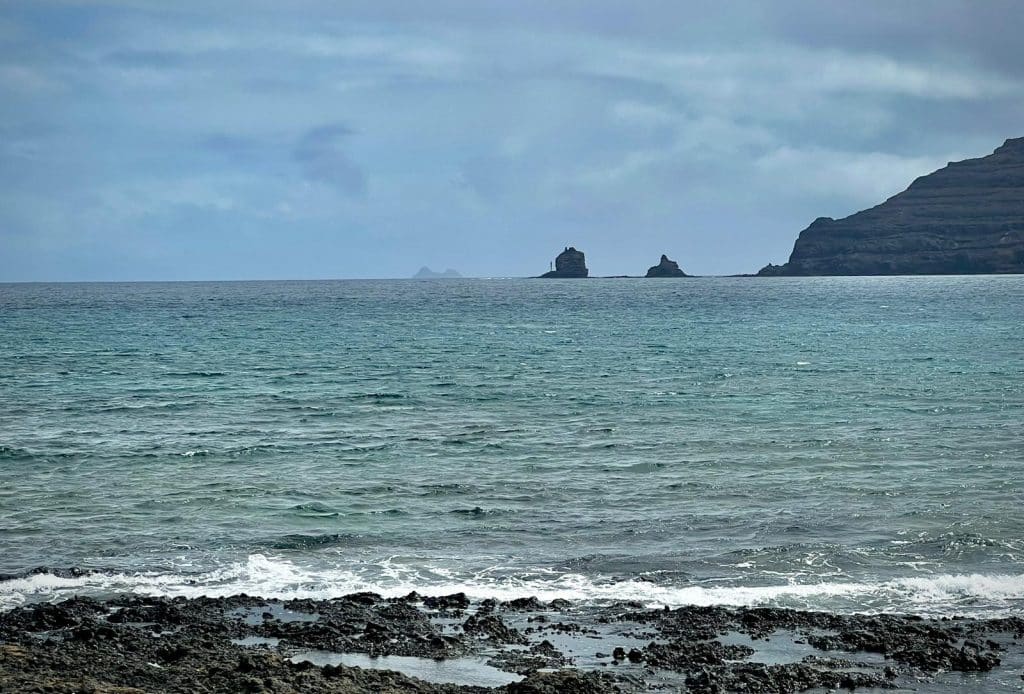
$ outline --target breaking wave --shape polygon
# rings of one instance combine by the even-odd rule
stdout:
[[[146,572],[132,573],[97,572],[77,576],[46,572],[26,574],[0,581],[0,609],[9,609],[28,602],[61,600],[75,595],[106,597],[121,593],[174,597],[225,596],[242,593],[280,599],[304,598],[325,599],[362,591],[374,591],[387,597],[402,596],[414,590],[427,596],[464,592],[473,599],[495,598],[505,600],[533,596],[545,601],[558,598],[588,603],[636,601],[652,606],[714,605],[735,606],[773,606],[846,612],[904,612],[932,616],[962,615],[991,617],[1019,614],[1024,604],[1024,574],[950,574],[901,578],[876,582],[790,582],[774,585],[742,586],[703,584],[661,585],[642,579],[619,580],[590,577],[574,572],[539,571],[526,575],[510,575],[490,570],[462,577],[449,569],[413,567],[391,560],[348,568],[309,569],[287,560],[254,553],[245,560],[203,573]]]

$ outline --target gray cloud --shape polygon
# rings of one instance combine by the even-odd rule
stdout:
[[[304,176],[310,180],[328,184],[342,194],[357,197],[366,194],[367,180],[365,173],[345,154],[341,147],[342,142],[354,133],[346,125],[336,124],[316,127],[308,131],[298,140],[293,153],[295,160],[300,164]]]
[[[184,63],[186,58],[183,54],[171,51],[155,50],[144,50],[127,49],[112,51],[103,56],[105,61],[123,67],[140,67],[155,68],[176,67]]]
[[[1009,0],[828,3],[806,0],[751,0],[506,2],[303,1],[299,7],[263,0],[171,4],[142,0],[96,4],[11,0],[0,22],[0,279],[75,279],[76,267],[93,279],[122,277],[134,258],[132,277],[185,278],[201,271],[176,260],[202,232],[204,276],[277,276],[285,256],[303,276],[407,276],[423,265],[454,266],[468,274],[523,275],[543,270],[552,252],[568,242],[584,248],[595,274],[636,273],[667,252],[692,273],[740,273],[786,257],[797,232],[818,215],[842,216],[886,197],[947,160],[985,154],[1007,137],[1024,135],[1024,54],[1018,48],[1024,8]],[[241,267],[233,250],[244,241],[252,261]],[[115,248],[123,263],[104,267]]]

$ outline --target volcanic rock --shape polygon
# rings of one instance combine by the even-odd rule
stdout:
[[[588,277],[589,271],[585,264],[585,256],[583,252],[579,251],[573,247],[567,247],[555,258],[555,269],[540,276],[543,278],[584,278]]]
[[[818,218],[798,236],[788,263],[778,266],[769,264],[757,274],[766,276],[1024,273],[1024,138],[1009,139],[990,156],[949,163],[946,167],[916,180],[905,190],[877,206],[842,219]]]
[[[663,254],[658,265],[650,267],[644,277],[650,278],[673,277],[687,277],[686,273],[681,270],[677,262],[669,259],[667,256]]]

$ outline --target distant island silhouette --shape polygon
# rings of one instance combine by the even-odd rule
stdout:
[[[452,268],[447,269],[443,272],[436,272],[424,265],[413,277],[413,279],[449,279],[460,278],[463,276],[458,272]]]

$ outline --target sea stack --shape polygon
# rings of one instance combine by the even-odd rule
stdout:
[[[585,278],[590,274],[585,264],[585,257],[584,253],[572,247],[567,247],[555,258],[555,269],[540,276],[543,278]]]
[[[1009,139],[989,156],[950,163],[944,168],[916,179],[907,189],[874,207],[838,220],[820,217],[800,233],[787,264],[766,266],[758,274],[762,276],[969,274],[1024,273],[1024,138]]]
[[[645,276],[647,278],[680,277],[689,277],[686,273],[681,270],[677,262],[669,259],[665,254],[661,255],[659,264],[649,268]]]

